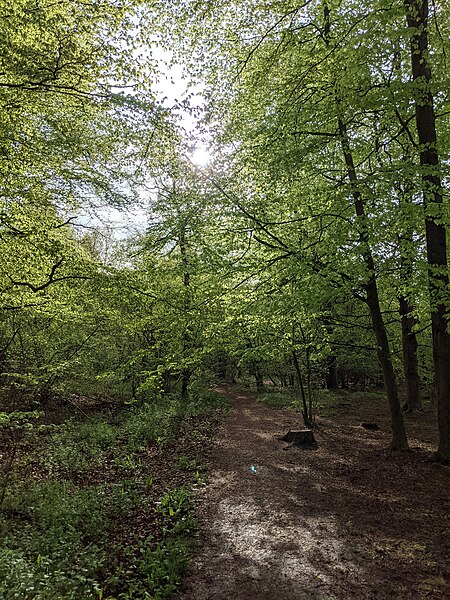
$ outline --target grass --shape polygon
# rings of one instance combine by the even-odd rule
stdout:
[[[351,392],[341,390],[331,391],[324,389],[314,389],[316,411],[323,417],[331,417],[335,415],[336,411],[343,409],[347,411],[352,411],[372,400],[377,401],[384,398],[386,394],[382,391],[373,391]],[[267,406],[274,409],[294,409],[301,410],[301,399],[299,393],[295,393],[290,389],[267,389],[263,392],[258,394],[258,400],[262,402]]]
[[[385,399],[385,393],[382,391],[359,391],[331,390],[321,389],[317,391],[317,409],[319,414],[324,417],[331,417],[335,416],[336,412],[343,410],[351,414],[362,406],[367,405],[372,401],[377,404]]]
[[[48,424],[43,428],[37,428],[23,439],[13,473],[2,482],[7,488],[0,514],[0,599],[67,600],[93,599],[104,600],[161,600],[170,596],[178,586],[197,534],[190,501],[190,490],[202,481],[199,471],[204,448],[227,404],[219,395],[207,392],[196,394],[188,405],[182,407],[176,398],[168,398],[137,407],[95,412],[90,410],[88,417],[72,417],[57,425]]]
[[[278,391],[272,390],[270,391],[265,391],[258,394],[258,400],[263,403],[267,406],[274,409],[280,409],[284,408],[295,409],[300,409],[300,398],[293,394],[292,391],[284,390],[286,391]]]

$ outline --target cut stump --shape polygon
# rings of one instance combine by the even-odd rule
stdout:
[[[367,422],[362,422],[360,426],[365,429],[368,430],[373,431],[377,431],[380,429],[377,423]]]
[[[287,442],[293,445],[302,447],[307,448],[316,448],[317,444],[312,430],[305,429],[303,430],[294,431],[292,430],[288,431],[285,435],[281,436],[277,436],[279,440]]]

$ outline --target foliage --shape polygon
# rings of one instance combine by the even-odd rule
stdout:
[[[299,401],[306,425],[311,423],[319,387],[363,388],[379,384],[384,374],[388,399],[398,401],[396,379],[438,386],[440,438],[448,443],[448,395],[444,394],[447,354],[436,352],[437,321],[448,327],[447,257],[430,262],[430,228],[448,229],[449,95],[449,10],[442,2],[430,5],[429,22],[411,28],[415,2],[311,0],[307,2],[249,0],[194,2],[83,1],[46,3],[41,0],[0,1],[0,335],[0,439],[8,448],[2,474],[2,528],[6,542],[0,557],[0,594],[8,598],[165,597],[177,586],[193,530],[186,488],[159,490],[158,531],[141,539],[139,560],[120,543],[112,560],[106,551],[114,522],[130,518],[144,506],[155,489],[155,474],[145,469],[145,454],[152,447],[160,457],[196,416],[224,411],[224,401],[208,390],[216,380],[252,382],[270,407]],[[177,123],[182,102],[171,112],[153,91],[161,47],[183,62],[190,78],[205,88],[202,123],[215,149],[216,161],[202,170],[191,163],[192,141]],[[119,241],[107,227],[94,226],[112,207],[124,209],[139,205],[147,229]],[[439,141],[424,145],[418,117],[427,106]],[[410,73],[417,36],[426,34],[428,47],[418,66],[425,74]],[[192,476],[196,465],[181,453],[175,465],[180,476]],[[92,481],[95,471],[105,468],[120,480]],[[80,414],[70,421],[63,416],[75,404]],[[398,423],[402,421],[398,402],[389,405]],[[91,410],[99,401],[109,407],[101,415]],[[419,371],[407,359],[408,339]],[[264,391],[267,379],[283,393]],[[41,449],[27,458],[28,444]],[[62,422],[50,425],[53,410]]]
[[[300,317],[299,322],[318,320],[323,329],[316,334],[319,347],[336,367],[343,380],[377,380],[382,371],[393,420],[394,446],[407,446],[397,390],[398,375],[405,379],[407,393],[420,386],[416,363],[430,364],[428,327],[432,316],[434,372],[439,393],[440,457],[448,454],[449,425],[447,349],[438,345],[448,343],[448,292],[448,272],[444,231],[448,226],[448,212],[443,201],[448,185],[441,166],[448,163],[448,98],[447,39],[441,33],[448,30],[448,10],[428,2],[376,2],[368,11],[366,3],[317,0],[301,5],[286,1],[266,3],[255,0],[199,4],[172,3],[173,12],[161,9],[162,28],[192,75],[205,81],[208,90],[204,124],[210,127],[219,159],[215,172],[206,174],[221,194],[235,228],[247,242],[243,270],[235,269],[230,305],[240,324],[230,335],[234,342],[244,328],[246,338],[235,353],[261,385],[266,348],[275,346],[269,324],[278,299],[280,315]],[[418,360],[415,334],[427,332]],[[275,340],[288,336],[293,320],[281,327]],[[311,344],[303,342],[304,363],[312,360]],[[296,292],[289,301],[283,290],[293,282]],[[245,300],[236,307],[236,288],[241,288]],[[442,250],[438,260],[432,257],[437,246]],[[403,366],[399,349],[403,346]],[[424,53],[416,60],[420,47]]]
[[[274,391],[270,390],[258,395],[258,400],[262,402],[266,405],[271,408],[277,409],[282,408],[299,408],[300,404],[300,400],[294,396],[291,392],[282,392]]]
[[[32,444],[27,447],[27,453],[21,453],[15,466],[17,476],[9,482],[0,518],[1,551],[2,556],[0,594],[6,599],[23,597],[40,599],[57,598],[166,598],[176,589],[196,533],[190,501],[190,486],[201,481],[198,471],[194,474],[199,459],[185,458],[193,467],[186,471],[185,486],[161,488],[160,478],[168,475],[155,471],[149,477],[149,465],[143,453],[154,445],[164,458],[162,442],[173,443],[182,434],[191,437],[196,432],[188,424],[193,415],[209,415],[206,419],[214,419],[220,403],[214,394],[202,398],[199,394],[194,403],[186,407],[177,430],[170,426],[171,419],[179,410],[179,401],[175,398],[156,399],[154,404],[111,411],[90,411],[90,415],[68,419],[59,424],[41,426]],[[130,524],[142,513],[148,526],[139,525],[132,546],[122,540],[117,530],[123,526],[126,540],[129,534],[126,524]],[[145,426],[151,427],[151,435],[143,436]],[[145,424],[138,430],[138,423]]]

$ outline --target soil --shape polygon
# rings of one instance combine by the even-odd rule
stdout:
[[[343,600],[385,599],[412,600],[450,598],[450,554],[448,508],[450,489],[449,468],[430,462],[435,428],[430,415],[406,416],[412,452],[395,453],[387,450],[390,438],[385,406],[372,399],[345,397],[318,419],[314,434],[318,444],[317,450],[289,447],[275,436],[301,427],[301,416],[293,410],[274,410],[262,404],[249,392],[223,386],[218,390],[233,401],[233,413],[222,425],[211,458],[208,486],[196,492],[196,509],[200,525],[200,543],[179,595],[179,600]],[[361,427],[361,421],[376,422],[381,430],[371,431]]]

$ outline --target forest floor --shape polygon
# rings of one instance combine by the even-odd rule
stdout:
[[[230,402],[222,396],[205,389],[192,396],[189,403],[182,403],[178,395],[168,395],[134,405],[85,396],[57,397],[42,410],[36,425],[30,413],[0,412],[0,490],[0,600],[93,600],[148,599],[160,600],[173,596],[197,539],[197,528],[190,499],[193,489],[204,487],[204,475],[218,426],[230,409]],[[17,425],[9,426],[5,415],[17,415]],[[22,419],[28,427],[19,427]]]
[[[223,385],[217,390],[233,401],[233,412],[222,424],[211,459],[208,485],[196,492],[195,500],[201,541],[182,586],[179,600],[339,600],[387,599],[410,600],[450,598],[449,500],[450,496],[449,469],[429,461],[435,441],[435,428],[431,411],[406,417],[412,452],[395,453],[386,449],[391,435],[381,394],[340,394],[332,396],[318,418],[315,436],[319,447],[313,451],[288,446],[275,436],[300,427],[301,415],[293,410],[275,410],[258,401],[252,393]],[[376,421],[380,431],[368,431],[360,426],[361,421]]]

